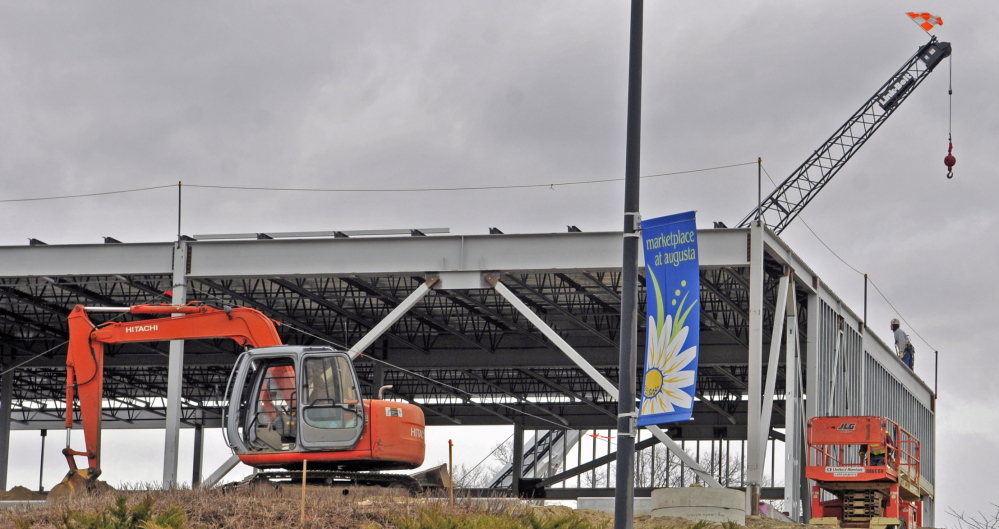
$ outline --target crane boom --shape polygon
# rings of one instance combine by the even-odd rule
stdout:
[[[779,235],[818,193],[940,62],[951,54],[951,45],[933,38],[924,45],[876,91],[874,95],[856,112],[828,139],[762,201],[759,210],[755,208],[739,222],[739,227],[748,227],[760,214],[766,227]]]

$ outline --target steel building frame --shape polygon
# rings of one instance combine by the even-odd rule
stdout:
[[[74,304],[118,306],[186,300],[255,307],[283,324],[279,329],[286,343],[355,345],[433,275],[441,280],[380,336],[355,363],[366,394],[392,383],[391,396],[421,405],[430,425],[511,424],[522,430],[582,430],[615,428],[616,398],[561,350],[485,278],[490,273],[605,380],[617,381],[620,286],[620,233],[565,233],[557,234],[221,240],[185,240],[181,242],[0,247],[0,363],[12,395],[1,404],[12,429],[62,428],[65,317]],[[747,441],[746,481],[760,483],[768,439],[790,438],[789,459],[803,439],[796,425],[804,418],[828,412],[886,414],[924,440],[924,475],[933,482],[934,395],[839,299],[777,236],[761,228],[699,230],[701,274],[701,358],[694,420],[663,429],[676,440],[742,439]],[[105,428],[168,428],[168,442],[180,427],[219,427],[228,372],[239,351],[224,339],[174,344],[124,344],[108,347]],[[176,483],[176,444],[167,443],[164,483]],[[787,497],[805,485],[792,469],[785,474]],[[839,321],[844,325],[841,358],[836,358]],[[832,372],[849,373],[830,386]],[[0,420],[0,441],[10,435]],[[764,408],[774,411],[764,425]],[[645,340],[640,321],[639,344]]]

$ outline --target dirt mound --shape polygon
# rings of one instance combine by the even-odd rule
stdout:
[[[648,515],[636,515],[634,519],[634,529],[687,529],[697,522],[677,517],[652,517]],[[613,514],[601,511],[585,509],[578,509],[574,512],[584,519],[594,527],[612,527],[614,520]],[[721,524],[714,523],[703,526],[703,529],[723,529]],[[559,509],[571,510],[567,507],[546,507],[542,509],[552,509],[562,513]],[[762,527],[753,529],[784,529],[782,528],[767,528]]]
[[[15,486],[9,491],[0,491],[0,501],[13,501],[36,500],[44,500],[47,498],[44,494],[33,491],[22,486]]]
[[[648,515],[639,515],[634,517],[634,529],[687,529],[698,522],[678,517],[652,517]],[[804,529],[808,527],[818,528],[823,526],[810,526],[758,516],[747,516],[746,521],[746,529]],[[579,509],[575,512],[596,527],[611,526],[614,519],[612,514],[600,511],[583,509]],[[724,529],[724,525],[717,523],[708,523],[701,529]],[[552,509],[555,513],[559,509],[568,509],[568,507],[544,507],[540,509]],[[822,529],[828,529],[827,525]]]

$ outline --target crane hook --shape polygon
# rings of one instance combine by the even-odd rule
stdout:
[[[953,143],[949,143],[948,153],[944,160],[944,164],[948,169],[947,178],[952,180],[953,176],[953,168],[956,163],[956,158],[952,155]]]

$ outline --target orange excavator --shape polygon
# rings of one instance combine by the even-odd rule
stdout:
[[[67,358],[66,401],[67,446],[63,451],[71,471],[50,493],[50,498],[66,497],[95,486],[101,471],[101,429],[105,344],[194,339],[229,338],[246,348],[236,361],[227,389],[226,438],[234,454],[248,466],[270,471],[254,474],[254,479],[300,478],[304,467],[310,482],[347,482],[418,489],[420,485],[411,476],[366,471],[414,469],[422,465],[425,454],[425,420],[422,410],[413,404],[362,398],[356,374],[348,353],[328,347],[283,346],[274,322],[257,310],[241,307],[220,309],[194,302],[184,305],[140,305],[123,308],[87,307],[76,305],[69,316],[69,342]],[[154,316],[148,319],[95,326],[86,313],[95,311]],[[74,401],[79,400],[79,416],[83,426],[86,450],[74,450],[69,446],[75,408]],[[87,457],[87,469],[76,467],[76,457]]]

